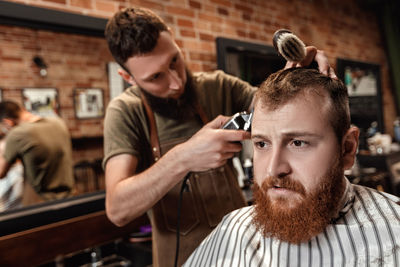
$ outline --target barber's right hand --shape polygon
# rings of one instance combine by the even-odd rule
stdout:
[[[250,138],[250,133],[243,130],[231,130],[221,129],[222,125],[228,121],[230,117],[220,115],[212,121],[207,124],[186,142],[179,145],[180,152],[182,157],[182,163],[191,171],[204,171],[222,166],[223,165],[238,152],[242,149],[241,141]]]

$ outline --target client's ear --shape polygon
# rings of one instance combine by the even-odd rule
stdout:
[[[354,126],[351,126],[343,137],[341,147],[342,145],[342,158],[343,166],[345,170],[349,169],[353,166],[355,159],[358,147],[359,139],[359,134],[360,132],[358,128]]]

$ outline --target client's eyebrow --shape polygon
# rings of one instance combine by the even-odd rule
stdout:
[[[323,137],[323,136],[318,134],[307,132],[287,132],[289,133],[284,133],[282,134],[284,138],[291,138],[308,137],[318,139],[322,139]],[[270,138],[266,135],[262,134],[255,134],[250,137],[252,138],[264,139],[268,139]]]
[[[323,137],[323,136],[318,134],[307,132],[287,132],[289,133],[285,133],[282,135],[289,138],[300,137],[306,137],[317,138],[319,139]]]

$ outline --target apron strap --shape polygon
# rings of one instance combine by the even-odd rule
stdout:
[[[150,128],[150,143],[154,161],[157,161],[161,156],[160,146],[159,142],[157,129],[154,114],[146,98],[142,92],[141,94],[141,99],[145,108],[146,113],[149,120]],[[208,123],[209,121],[204,110],[198,102],[197,101],[194,103],[194,107],[196,111],[203,123],[204,124]]]
[[[161,156],[159,141],[157,131],[154,114],[145,96],[141,92],[141,97],[147,116],[149,120],[150,132],[150,143],[154,161],[157,161]]]
[[[209,122],[208,117],[207,117],[205,112],[204,111],[204,110],[198,102],[196,101],[194,105],[195,108],[202,121],[204,125],[208,123]]]

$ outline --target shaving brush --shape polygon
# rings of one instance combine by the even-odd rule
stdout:
[[[295,35],[290,31],[286,29],[280,29],[274,33],[273,40],[273,44],[275,48],[281,56],[287,60],[287,61],[300,62],[305,58],[306,52],[305,45],[302,40],[301,40]]]

